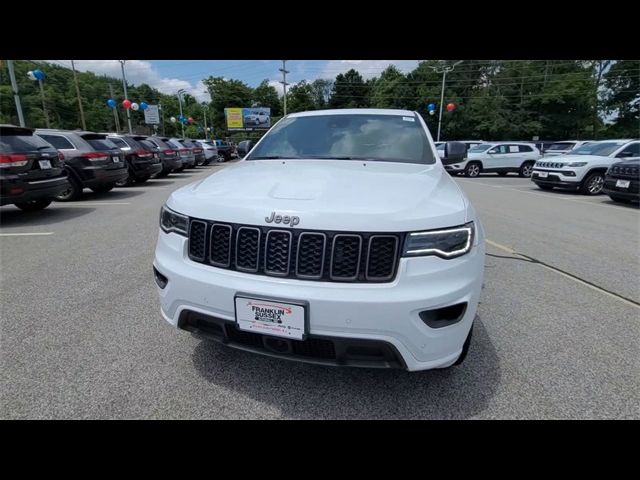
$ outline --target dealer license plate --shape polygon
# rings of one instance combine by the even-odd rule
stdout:
[[[537,176],[540,178],[547,178],[548,176],[548,172],[537,172]]]
[[[236,318],[239,329],[261,334],[300,340],[304,339],[305,333],[305,306],[272,300],[235,296]]]
[[[629,188],[630,184],[630,180],[617,180],[616,183],[616,187],[619,188]]]
[[[51,169],[52,167],[50,161],[51,160],[40,160],[39,163],[40,168],[43,169]]]
[[[120,162],[120,158],[118,156],[114,156],[113,155],[112,160],[114,163],[118,163]]]

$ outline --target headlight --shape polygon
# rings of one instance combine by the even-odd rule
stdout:
[[[435,255],[442,258],[448,259],[457,257],[468,253],[471,249],[473,243],[475,227],[473,221],[464,225],[456,227],[444,229],[420,232],[414,232],[407,235],[403,252],[403,256],[416,256]]]
[[[588,162],[572,162],[566,165],[569,167],[582,167],[586,165],[587,165]]]
[[[184,236],[188,236],[188,217],[177,213],[164,206],[162,206],[160,214],[160,226],[163,231],[167,233],[174,232]]]

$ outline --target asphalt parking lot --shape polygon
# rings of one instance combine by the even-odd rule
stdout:
[[[12,206],[0,207],[1,323],[0,418],[29,418],[291,418],[295,419],[640,418],[640,209],[613,203],[606,196],[588,197],[572,193],[541,192],[527,179],[484,175],[474,179],[456,178],[480,214],[488,239],[485,284],[469,356],[461,366],[446,370],[411,373],[394,370],[337,369],[290,362],[229,349],[174,330],[161,318],[151,267],[157,235],[159,208],[173,190],[227,165],[204,167],[105,194],[86,193],[83,201],[53,204],[44,211],[27,214]]]

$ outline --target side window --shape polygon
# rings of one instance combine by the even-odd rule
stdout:
[[[67,150],[75,148],[68,139],[62,136],[56,135],[51,135],[39,134],[39,136],[51,144],[57,149],[67,149]]]
[[[532,147],[525,145],[519,145],[518,148],[519,148],[519,152],[531,152],[533,151]]]
[[[615,156],[618,158],[625,158],[640,157],[640,143],[635,143],[631,144],[626,147],[620,152]]]
[[[109,141],[110,140],[120,148],[127,148],[129,147],[124,141],[119,138],[115,137],[108,137]]]
[[[489,151],[489,153],[498,154],[503,154],[508,153],[508,149],[507,145],[500,145],[493,148]]]

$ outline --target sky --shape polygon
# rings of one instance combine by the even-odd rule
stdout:
[[[255,87],[266,78],[282,95],[282,73],[278,71],[282,66],[282,60],[127,60],[125,64],[125,75],[129,84],[138,85],[144,82],[166,94],[174,94],[180,89],[184,89],[200,101],[211,101],[202,80],[210,76],[241,80],[250,86]],[[286,68],[290,72],[287,76],[287,83],[292,85],[302,80],[312,81],[318,78],[334,79],[338,73],[344,73],[354,67],[365,79],[377,76],[392,63],[405,73],[414,69],[420,60],[287,60]],[[121,63],[117,60],[75,60],[75,68],[80,71],[90,71],[100,75],[106,74],[121,79]],[[71,68],[70,60],[46,60]]]

